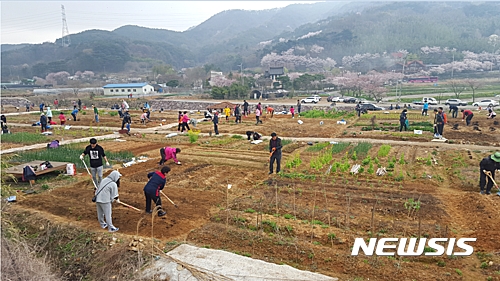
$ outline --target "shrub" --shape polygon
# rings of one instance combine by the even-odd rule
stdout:
[[[118,115],[118,112],[116,111],[111,111],[110,110],[109,115],[113,117]]]
[[[254,210],[250,208],[247,209],[243,211],[246,213],[255,213],[255,210]]]
[[[190,142],[190,143],[194,143],[197,142],[197,141],[199,137],[199,131],[194,131],[190,130],[189,132],[188,130],[188,134]]]
[[[291,168],[295,168],[299,166],[302,162],[301,158],[299,153],[295,153],[297,154],[294,154],[292,159],[287,160],[285,166],[290,169]]]
[[[378,153],[378,157],[385,157],[389,154],[391,147],[390,145],[382,145],[379,149]]]

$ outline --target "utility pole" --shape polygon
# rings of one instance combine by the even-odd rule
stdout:
[[[66,18],[64,5],[61,5],[62,13],[62,34],[61,43],[63,47],[66,47],[70,45],[70,40],[68,28]]]
[[[452,55],[453,60],[452,63],[451,78],[452,79],[453,79],[454,69],[454,52]]]
[[[236,65],[240,67],[240,71],[241,83],[243,87],[243,82],[242,67],[242,63],[238,65]]]

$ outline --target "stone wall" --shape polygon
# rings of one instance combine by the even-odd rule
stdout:
[[[16,106],[24,109],[27,101],[29,101],[29,100],[25,98],[9,97],[2,97],[1,100],[1,105],[4,106]]]

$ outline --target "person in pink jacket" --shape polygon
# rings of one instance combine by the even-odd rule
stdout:
[[[187,111],[185,111],[183,112],[182,121],[182,125],[181,134],[187,127],[187,131],[191,130],[190,129],[188,123],[190,119],[189,118],[187,114]]]
[[[176,155],[177,154],[181,152],[181,148],[165,147],[160,149],[161,161],[160,159],[159,165],[163,165],[164,163],[170,159],[173,159],[176,164],[181,165],[181,162],[177,160]]]
[[[292,118],[294,118],[295,110],[293,106],[290,107],[290,112],[292,116]]]

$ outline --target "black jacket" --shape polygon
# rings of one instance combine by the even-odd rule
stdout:
[[[47,124],[47,117],[44,115],[43,114],[40,118],[40,123],[43,124]]]
[[[269,145],[269,152],[272,152],[272,148],[276,148],[275,152],[273,153],[277,154],[281,154],[282,144],[281,145],[281,140],[280,138],[276,138],[276,139],[274,142],[272,138],[271,139]]]
[[[500,169],[500,163],[495,161],[491,159],[491,154],[490,156],[483,158],[481,162],[480,163],[480,168],[481,172],[484,170],[491,171],[493,174],[496,169]]]
[[[212,120],[212,121],[214,124],[218,124],[219,123],[219,119],[218,114],[215,114]]]
[[[129,113],[125,113],[123,119],[123,123],[131,123],[131,115]]]

